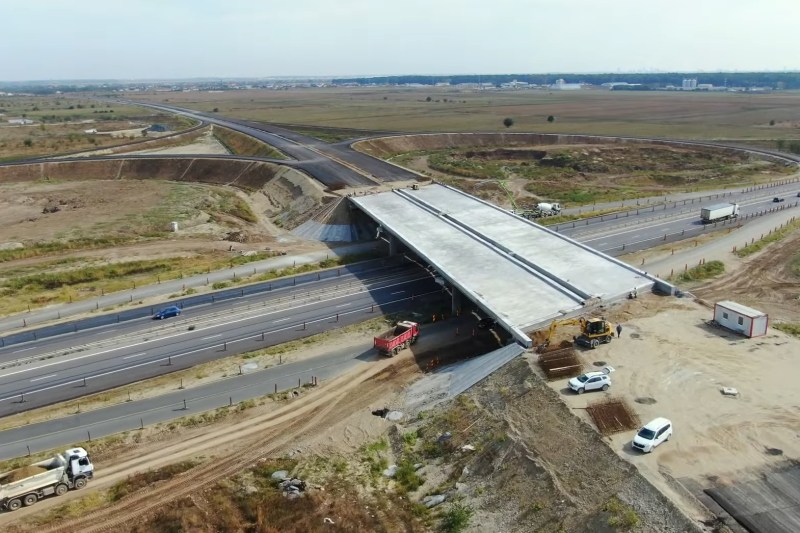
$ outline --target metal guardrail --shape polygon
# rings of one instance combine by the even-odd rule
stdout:
[[[662,205],[665,210],[671,203],[675,209],[679,205],[691,204],[733,196],[735,194],[744,194],[800,182],[800,177],[788,180],[784,180],[767,184],[745,188],[740,191],[731,191],[693,198],[689,198],[681,200],[670,200],[666,197],[651,204],[649,198],[643,206],[636,199],[636,204],[625,207],[625,201],[621,202],[620,207],[622,211],[583,218],[575,221],[561,223],[548,227],[556,232],[561,228],[573,228],[590,225],[593,223],[629,217],[635,208],[637,216],[643,210],[649,210],[654,213],[657,207]],[[672,215],[644,220],[645,222],[667,217]],[[690,212],[687,210],[680,213]]]
[[[385,266],[390,263],[386,258],[295,276],[228,289],[169,300],[157,305],[140,307],[71,321],[12,334],[0,337],[0,347],[4,347],[94,328],[152,316],[157,309],[172,305],[176,305],[182,309],[196,306],[213,304],[247,296],[270,292],[274,290],[295,287],[299,285],[340,277],[342,273],[355,274],[380,266]],[[28,327],[27,321],[24,317],[20,319],[20,327]],[[98,300],[95,309],[100,311],[100,304]],[[130,302],[133,303],[133,295],[130,295]]]
[[[793,204],[788,204],[778,207],[767,209],[741,217],[711,224],[706,224],[695,229],[684,230],[674,233],[666,233],[660,236],[615,246],[611,248],[603,249],[601,251],[612,256],[617,256],[640,251],[662,244],[676,242],[705,234],[718,228],[733,227],[739,228],[748,222],[759,217],[789,209],[798,207],[800,201]]]

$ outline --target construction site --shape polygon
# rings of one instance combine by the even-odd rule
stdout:
[[[2,166],[3,291],[7,314],[26,312],[24,323],[10,327],[1,347],[12,355],[49,342],[56,348],[18,355],[2,369],[7,380],[0,450],[23,450],[0,463],[0,527],[7,532],[319,531],[721,532],[784,533],[798,524],[798,393],[791,374],[792,354],[800,353],[795,202],[763,206],[796,192],[796,169],[776,156],[700,148],[656,142],[653,156],[641,144],[577,136],[569,142],[547,136],[450,134],[376,137],[355,143],[365,152],[417,166],[416,178],[360,186],[329,186],[270,152],[267,161],[213,159],[184,147],[167,159],[68,160]],[[33,324],[37,314],[58,313],[52,328],[116,316],[102,327],[132,329],[95,341],[48,340]],[[715,304],[730,299],[770,316],[767,334],[750,338],[715,321]],[[592,204],[569,205],[569,191],[544,192],[560,171],[617,180]],[[715,196],[743,205],[743,215],[729,224],[701,225],[699,213]],[[668,438],[643,453],[631,444],[647,422],[663,419],[670,423]],[[101,354],[103,389],[65,367]],[[501,180],[465,173],[499,160],[525,162]],[[97,420],[114,410],[128,409],[131,426],[111,432]],[[695,165],[677,180],[659,174],[685,157]],[[712,192],[686,190],[704,174],[716,172]],[[616,175],[631,152],[642,155],[644,168]],[[652,225],[655,245],[625,249]],[[676,224],[673,235],[697,231],[694,238],[668,240],[664,224]],[[71,438],[51,449],[38,443],[69,434]],[[376,273],[373,278],[355,268],[366,258]],[[198,352],[212,354],[192,365],[183,357]],[[68,317],[69,306],[83,302],[89,307]],[[44,391],[70,400],[39,401]],[[637,185],[652,195],[625,196]],[[447,155],[421,154],[420,148],[449,151]],[[121,267],[139,260],[128,279]],[[150,284],[164,294],[137,293]],[[166,413],[156,422],[146,418],[158,409]],[[736,169],[709,169],[725,160]],[[705,276],[707,263],[725,267]],[[140,310],[127,326],[120,317]],[[759,250],[740,255],[741,243]],[[161,139],[151,149],[169,149]]]

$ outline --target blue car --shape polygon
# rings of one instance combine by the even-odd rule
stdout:
[[[181,309],[176,306],[170,306],[162,309],[153,315],[153,319],[159,320],[177,316],[181,315]]]

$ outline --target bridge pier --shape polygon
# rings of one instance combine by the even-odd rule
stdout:
[[[392,256],[396,255],[400,253],[401,242],[392,234],[389,234],[388,237],[389,251],[389,255]]]
[[[451,292],[452,296],[451,301],[451,315],[456,316],[459,314],[462,306],[462,295],[460,291],[456,287],[452,287]]]

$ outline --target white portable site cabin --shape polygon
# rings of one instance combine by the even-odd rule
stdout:
[[[714,320],[719,324],[731,330],[749,337],[755,337],[765,335],[768,327],[768,315],[762,312],[746,306],[730,301],[722,301],[716,303],[714,309]]]

